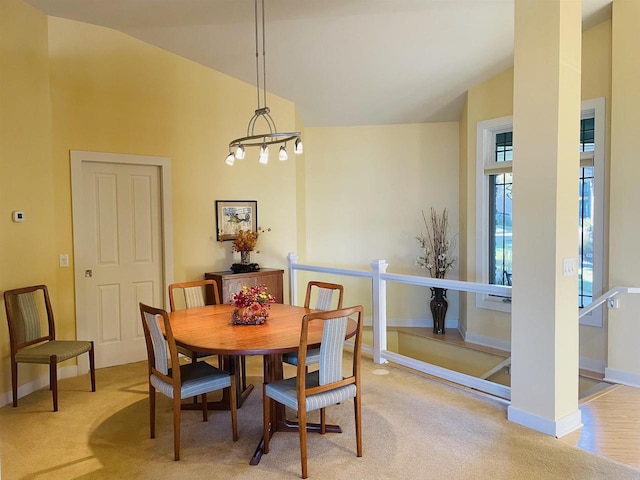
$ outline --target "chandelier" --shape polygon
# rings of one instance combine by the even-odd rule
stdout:
[[[259,32],[258,11],[258,0],[254,0],[255,12],[256,73],[257,109],[248,124],[246,136],[234,140],[229,143],[229,153],[225,160],[226,165],[233,166],[235,159],[243,159],[245,155],[245,147],[260,146],[259,164],[268,164],[270,145],[281,144],[278,156],[279,160],[284,161],[288,159],[288,154],[286,148],[287,142],[294,142],[294,154],[300,154],[304,151],[300,132],[278,132],[274,121],[270,115],[270,110],[267,105],[265,45],[265,29],[264,0],[261,0],[261,32]],[[259,42],[260,36],[262,41],[262,105],[261,102],[260,66],[259,57]],[[266,125],[264,133],[255,133],[256,124],[261,118]]]

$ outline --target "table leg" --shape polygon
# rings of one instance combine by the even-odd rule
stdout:
[[[270,435],[277,431],[293,431],[297,432],[299,428],[298,422],[288,421],[286,417],[286,407],[270,398],[271,405],[270,412],[270,424],[271,422]],[[283,366],[281,354],[263,355],[264,381],[269,382],[279,380],[283,378]],[[264,452],[264,438],[261,438],[250,461],[250,465],[258,465]],[[342,428],[338,425],[330,425],[326,424],[326,431],[332,433],[342,433]],[[319,432],[322,425],[315,423],[307,423],[307,431],[312,432]]]
[[[220,356],[220,368],[231,373],[235,376],[237,408],[241,408],[242,405],[254,389],[254,385],[250,384],[246,385],[246,371],[244,367],[244,357],[234,356]],[[227,389],[224,389],[222,399],[217,401],[208,401],[207,406],[208,410],[230,410],[230,396]],[[201,410],[201,403],[190,403],[182,403],[181,410]]]

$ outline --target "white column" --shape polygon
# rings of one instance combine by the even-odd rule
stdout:
[[[552,435],[561,436],[581,426],[581,415],[578,409],[578,326],[577,281],[579,135],[581,74],[581,0],[515,0],[513,182],[513,260],[511,404],[508,410],[509,420]]]
[[[640,174],[640,164],[638,160],[638,133],[640,129],[640,56],[637,51],[640,40],[640,2],[636,0],[615,0],[613,4],[612,39],[611,151],[610,165],[609,246],[609,286],[640,287],[640,257],[637,252],[640,241],[640,227],[636,213],[640,204],[640,190],[637,185]],[[638,340],[640,336],[640,295],[618,295],[619,308],[608,310],[608,364],[604,375],[608,380],[640,387],[640,355],[638,351]]]

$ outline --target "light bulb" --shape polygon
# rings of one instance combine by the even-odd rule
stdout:
[[[235,159],[233,153],[229,153],[225,160],[225,163],[230,166],[233,166],[234,164]]]
[[[260,149],[259,163],[262,164],[266,165],[268,162],[269,156],[268,149],[267,145],[262,145]]]
[[[297,154],[302,154],[303,152],[303,144],[301,139],[299,138],[298,137],[295,141],[294,148],[294,153]]]
[[[237,148],[235,152],[235,156],[236,158],[241,160],[244,159],[245,155],[245,150],[244,146],[240,144]]]
[[[279,150],[279,157],[278,157],[280,161],[284,161],[288,160],[288,155],[285,146],[281,146]]]

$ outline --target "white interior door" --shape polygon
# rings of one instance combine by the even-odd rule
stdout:
[[[79,176],[74,186],[74,257],[76,288],[76,314],[78,325],[78,338],[94,340],[96,367],[100,368],[139,361],[146,359],[146,349],[138,305],[140,302],[159,307],[164,307],[164,265],[162,225],[162,202],[161,168],[155,165],[114,162],[90,161],[85,158],[77,166]]]

